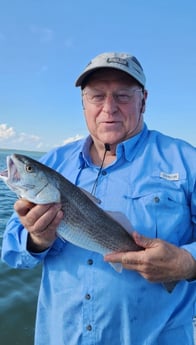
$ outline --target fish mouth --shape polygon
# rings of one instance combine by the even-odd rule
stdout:
[[[0,173],[0,178],[8,182],[18,182],[20,179],[20,175],[12,157],[13,156],[7,156],[7,169],[1,172]]]
[[[8,169],[5,170],[1,172],[0,173],[0,177],[3,179],[7,179],[8,177]]]

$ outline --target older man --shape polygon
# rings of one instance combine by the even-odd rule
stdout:
[[[136,243],[143,248],[140,252],[112,253],[104,258],[100,255],[75,246],[56,237],[56,229],[63,216],[60,204],[52,205],[35,205],[24,200],[18,200],[15,205],[16,212],[8,223],[3,242],[2,257],[10,266],[18,268],[31,268],[43,261],[43,272],[38,303],[35,341],[35,345],[166,345],[170,344],[193,345],[193,332],[192,321],[196,299],[196,199],[196,149],[187,143],[148,129],[143,119],[147,94],[145,87],[145,76],[141,65],[134,56],[122,53],[104,53],[94,58],[88,65],[76,81],[76,86],[81,86],[84,115],[90,135],[85,139],[54,149],[43,157],[42,162],[54,168],[78,186],[87,190],[100,199],[100,206],[105,210],[122,212],[127,216],[136,231],[132,235]],[[107,262],[121,262],[124,268],[120,275]],[[170,286],[170,293],[164,288]]]

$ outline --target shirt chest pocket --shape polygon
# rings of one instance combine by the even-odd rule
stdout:
[[[171,243],[178,245],[185,243],[189,240],[191,223],[190,209],[184,191],[174,187],[174,185],[170,188],[163,183],[161,184],[152,186],[150,191],[148,187],[146,190],[137,190],[132,193],[126,198],[130,200],[127,204],[127,211],[134,227],[141,233],[147,236],[160,238],[170,242]]]

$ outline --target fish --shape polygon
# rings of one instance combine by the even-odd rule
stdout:
[[[128,218],[121,212],[104,211],[99,204],[99,200],[83,189],[75,185],[57,171],[46,165],[30,157],[17,153],[7,156],[7,169],[0,173],[0,179],[19,197],[36,204],[61,203],[64,215],[63,219],[56,230],[57,235],[63,240],[85,249],[96,252],[104,256],[112,252],[123,252],[145,250],[134,242],[131,234],[134,230]],[[122,263],[108,263],[118,272],[122,271]],[[169,285],[166,287],[167,291],[174,289]]]

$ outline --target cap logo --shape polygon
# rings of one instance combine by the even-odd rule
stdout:
[[[117,57],[112,57],[114,58],[107,58],[107,62],[110,63],[114,63],[121,64],[125,66],[128,66],[128,61],[125,59]]]

